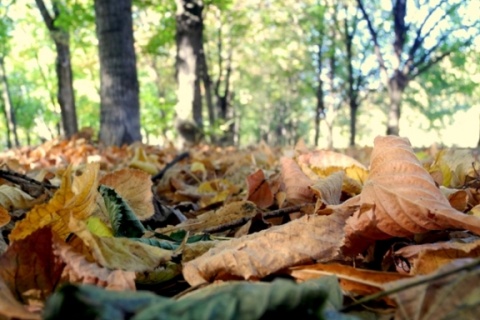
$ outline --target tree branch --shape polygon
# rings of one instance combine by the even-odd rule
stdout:
[[[38,8],[47,27],[49,31],[55,31],[54,20],[48,11],[43,0],[35,0],[36,3]]]
[[[366,20],[368,28],[374,44],[374,51],[376,55],[380,68],[384,78],[384,82],[387,83],[388,81],[388,73],[387,69],[385,65],[385,62],[381,53],[380,46],[378,42],[377,35],[377,34],[367,13],[364,7],[362,0],[357,0],[358,7],[359,7],[363,14],[365,20]]]

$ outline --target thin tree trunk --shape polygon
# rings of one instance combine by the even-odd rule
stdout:
[[[176,43],[177,47],[176,68],[176,74],[178,86],[176,112],[176,124],[177,130],[185,142],[190,143],[197,143],[203,137],[202,130],[203,125],[202,110],[202,100],[200,87],[201,69],[201,56],[203,49],[203,20],[202,16],[203,4],[201,0],[176,0],[177,7],[176,20]]]
[[[10,149],[12,147],[11,136],[13,133],[14,142],[16,147],[19,147],[20,145],[17,132],[17,128],[15,116],[15,112],[12,101],[8,80],[4,63],[4,57],[0,57],[0,66],[2,74],[3,93],[4,107],[4,112],[6,120],[7,138],[7,144]]]
[[[56,59],[56,69],[58,85],[57,96],[61,111],[62,123],[64,134],[69,137],[76,133],[78,129],[73,84],[73,74],[71,64],[71,59],[69,43],[69,36],[68,32],[59,28],[55,23],[60,14],[57,1],[53,0],[53,17],[48,11],[43,0],[35,0],[44,21],[55,44],[57,56]]]
[[[106,145],[115,145],[130,144],[136,141],[141,141],[139,102],[139,92],[134,45],[132,17],[132,0],[95,0],[96,29],[99,42],[101,98],[100,131],[99,140]]]
[[[315,146],[318,146],[320,135],[320,122],[323,116],[324,118],[325,107],[324,96],[323,85],[323,81],[321,75],[323,64],[322,50],[322,46],[323,38],[318,45],[318,52],[317,57],[318,61],[317,78],[318,81],[316,93],[316,98],[317,100],[315,112],[315,131],[314,142]]]
[[[406,76],[401,72],[395,72],[394,76],[389,80],[388,90],[390,102],[388,116],[387,131],[387,135],[399,135],[399,123],[401,111],[402,96],[405,89],[408,83]]]

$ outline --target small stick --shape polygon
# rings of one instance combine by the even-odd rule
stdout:
[[[151,178],[152,182],[154,182],[161,179],[164,175],[168,169],[169,169],[174,165],[180,161],[190,156],[189,152],[185,152],[178,155],[170,162],[165,165],[165,167]]]

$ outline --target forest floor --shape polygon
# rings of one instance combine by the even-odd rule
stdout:
[[[242,149],[199,145],[187,150],[138,144],[120,147],[101,147],[80,136],[67,140],[51,140],[39,146],[8,150],[0,155],[0,318],[15,319],[260,319],[278,315],[312,319],[408,319],[473,318],[479,311],[478,283],[480,279],[480,164],[475,150],[437,149],[413,150],[407,139],[391,136],[376,137],[374,147],[336,151],[312,149],[301,143],[291,147],[277,148],[262,144]]]

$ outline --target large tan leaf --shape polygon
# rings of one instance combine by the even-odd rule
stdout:
[[[36,230],[45,226],[51,226],[54,232],[63,239],[69,234],[68,223],[71,214],[78,219],[85,219],[89,217],[95,208],[95,201],[97,194],[99,163],[95,164],[88,164],[84,172],[80,176],[72,177],[72,171],[70,166],[64,173],[62,179],[62,184],[48,203],[35,206],[28,213],[25,218],[17,223],[9,236],[10,241],[16,241],[24,238]]]
[[[27,304],[33,301],[36,303],[43,301],[55,290],[61,275],[63,268],[63,264],[57,260],[53,253],[52,245],[53,243],[51,228],[42,228],[29,235],[24,239],[17,241],[10,245],[5,253],[0,258],[0,276],[5,282],[11,292],[16,295],[15,298],[24,303]]]
[[[326,216],[308,215],[290,222],[284,225],[273,227],[269,229],[219,244],[200,257],[188,262],[184,266],[183,274],[188,283],[193,286],[224,276],[232,276],[247,279],[258,279],[284,268],[316,261],[323,262],[332,260],[340,257],[340,249],[343,244],[344,235],[343,230],[346,217],[352,213],[347,210],[335,212],[331,215]]]
[[[312,191],[309,187],[313,184],[313,181],[304,174],[296,162],[290,158],[284,157],[280,159],[282,178],[284,182],[286,192],[287,200],[293,204],[298,204],[309,203],[314,202],[315,197]]]
[[[57,237],[56,238],[53,245],[55,255],[58,256],[65,265],[62,275],[62,281],[70,283],[78,283],[93,284],[99,286],[105,287],[106,289],[123,291],[126,290],[135,290],[135,273],[131,271],[115,270],[105,268],[93,261],[89,261],[88,257],[77,251]]]
[[[472,239],[467,238],[463,242],[462,239],[453,241],[432,243],[428,244],[407,246],[400,249],[395,252],[395,256],[401,256],[409,261],[411,267],[410,274],[426,274],[434,272],[442,266],[447,264],[456,259],[463,258],[473,258],[480,257],[480,239],[476,238]]]
[[[91,233],[87,228],[85,222],[76,219],[72,217],[69,224],[70,229],[89,247],[96,261],[101,265],[108,268],[139,272],[151,271],[172,259],[174,252],[145,244],[126,238],[99,237]]]
[[[352,253],[364,248],[369,239],[384,239],[392,237],[405,237],[431,230],[439,230],[451,228],[458,229],[466,229],[480,235],[480,218],[466,215],[452,208],[448,201],[436,186],[433,179],[417,160],[407,139],[394,136],[380,136],[375,139],[371,162],[370,174],[360,195],[360,208],[347,220],[346,231],[347,238],[346,245]]]
[[[147,219],[153,215],[154,209],[152,199],[153,195],[151,189],[152,186],[151,175],[142,170],[129,168],[125,168],[108,174],[101,178],[99,184],[103,184],[111,187],[124,199],[139,218],[141,220]]]

